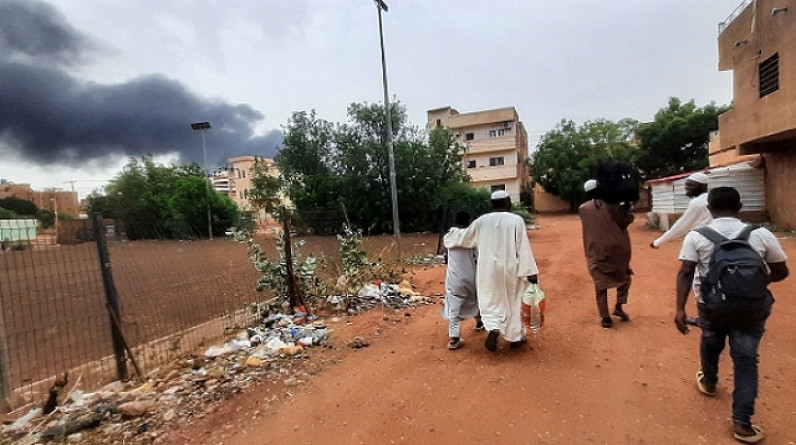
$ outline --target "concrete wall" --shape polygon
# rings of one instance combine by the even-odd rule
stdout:
[[[793,187],[790,183],[796,175],[796,143],[794,143],[790,151],[767,153],[764,156],[766,168],[765,182],[766,198],[766,208],[770,217],[771,224],[777,227],[792,230],[796,230],[796,197],[793,191]]]
[[[719,119],[719,126],[721,133],[721,149],[737,147],[740,154],[756,153],[762,151],[754,145],[795,137],[792,133],[796,127],[796,47],[796,0],[757,0],[744,9],[719,35],[719,70],[733,70],[733,109],[721,115]],[[759,64],[775,54],[779,54],[779,90],[759,98]],[[771,15],[772,8],[788,7],[787,11]]]

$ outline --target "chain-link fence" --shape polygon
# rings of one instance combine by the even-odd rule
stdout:
[[[41,232],[34,223],[29,227],[21,223],[11,228],[0,226],[0,331],[0,390],[6,407],[18,407],[32,401],[41,401],[55,378],[68,371],[71,383],[80,379],[82,388],[91,388],[125,376],[134,377],[138,368],[144,373],[186,352],[222,339],[226,331],[258,322],[258,315],[249,308],[272,298],[267,292],[256,292],[255,287],[259,274],[250,261],[246,246],[235,241],[232,236],[204,240],[185,228],[152,224],[135,227],[136,240],[126,234],[131,228],[111,220],[61,221],[57,228]],[[293,239],[306,241],[301,252],[323,257],[323,267],[317,271],[320,278],[333,280],[342,273],[339,244],[335,236],[301,235]],[[372,261],[382,260],[399,273],[409,266],[396,262],[397,246],[390,234],[364,238],[362,246]],[[434,253],[437,246],[437,234],[410,234],[402,237],[402,255],[406,258]],[[256,240],[270,258],[278,259],[274,231],[259,230]],[[341,212],[333,211],[326,219],[339,221]],[[316,212],[312,217],[323,218],[323,212]]]
[[[249,260],[245,246],[228,238],[200,239],[179,228],[153,224],[135,227],[138,240],[130,241],[124,232],[130,229],[107,221],[76,220],[61,222],[56,232],[41,234],[28,230],[24,233],[3,230],[3,251],[0,256],[0,384],[6,405],[16,406],[38,397],[51,379],[69,370],[72,382],[78,377],[87,386],[109,381],[140,369],[149,369],[180,353],[222,336],[225,329],[250,324],[255,315],[246,308],[251,304],[261,302],[269,296],[255,291],[258,275]],[[262,236],[261,243],[273,242],[273,238]]]

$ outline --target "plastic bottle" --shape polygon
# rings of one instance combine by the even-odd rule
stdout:
[[[521,319],[526,332],[537,333],[544,324],[545,294],[536,283],[532,283],[523,295],[521,309]]]

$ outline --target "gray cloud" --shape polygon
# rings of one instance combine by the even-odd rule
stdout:
[[[235,104],[199,97],[177,81],[158,74],[140,77],[121,84],[107,85],[83,82],[59,67],[78,63],[93,50],[92,43],[67,24],[60,14],[49,5],[33,0],[0,0],[0,129],[0,141],[24,158],[41,165],[64,164],[77,167],[91,160],[109,159],[120,156],[134,156],[178,152],[182,161],[202,161],[201,139],[189,126],[190,122],[209,121],[213,127],[207,134],[208,161],[217,166],[231,156],[245,154],[272,156],[282,141],[281,131],[274,130],[263,136],[253,136],[253,128],[264,116],[247,104]]]

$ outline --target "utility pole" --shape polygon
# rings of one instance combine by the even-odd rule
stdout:
[[[384,99],[386,119],[386,137],[388,148],[388,156],[390,187],[391,194],[392,212],[394,235],[397,246],[397,256],[399,261],[402,261],[401,252],[401,244],[399,218],[394,153],[391,114],[391,109],[389,99],[387,76],[386,60],[383,37],[382,16],[382,10],[387,13],[388,7],[384,1],[380,0],[373,0],[377,8],[379,29],[381,56],[382,75]]]
[[[199,122],[190,124],[193,130],[201,131],[203,151],[203,166],[205,173],[205,180],[207,181],[207,176],[208,172],[207,167],[206,142],[205,137],[205,131],[211,128],[210,122]],[[211,210],[210,202],[211,200],[211,182],[207,182],[207,218],[209,238],[212,242],[213,236]],[[210,180],[212,182],[212,176]]]

